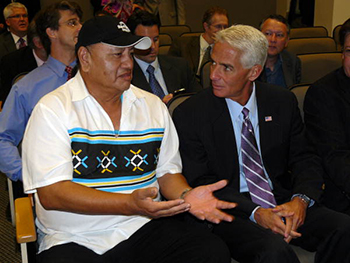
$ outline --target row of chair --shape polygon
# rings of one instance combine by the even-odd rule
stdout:
[[[331,52],[327,53],[316,53],[297,55],[301,61],[301,83],[305,84],[306,83],[312,83],[316,81],[342,65],[342,54],[339,52]],[[210,61],[203,65],[200,71],[200,80],[201,84],[204,88],[210,86],[210,69],[211,63]]]

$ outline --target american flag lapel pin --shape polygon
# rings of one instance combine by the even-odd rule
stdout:
[[[265,116],[265,122],[269,122],[272,121],[272,116]]]

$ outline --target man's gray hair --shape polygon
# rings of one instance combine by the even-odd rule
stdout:
[[[217,33],[216,34],[216,42],[226,42],[232,47],[239,50],[241,53],[241,63],[244,68],[251,68],[255,65],[259,65],[264,66],[267,56],[268,46],[268,42],[264,34],[257,29],[251,26],[245,25],[234,25]]]
[[[3,13],[5,19],[6,19],[10,16],[12,15],[14,7],[15,8],[24,8],[26,13],[28,13],[26,6],[18,2],[13,2],[9,4],[4,8]]]

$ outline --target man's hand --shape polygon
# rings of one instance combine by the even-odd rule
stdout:
[[[277,206],[273,209],[274,212],[278,212],[287,211],[293,212],[293,216],[288,218],[286,218],[286,230],[284,235],[287,242],[291,242],[290,241],[292,237],[287,234],[291,231],[297,231],[298,228],[304,223],[306,215],[307,204],[300,198],[298,197],[294,197],[291,201],[281,205]]]
[[[289,210],[281,209],[281,205],[273,209],[267,208],[260,208],[256,210],[255,215],[255,219],[258,224],[265,228],[270,229],[275,233],[279,234],[284,236],[286,242],[289,242],[292,238],[296,238],[302,235],[295,230],[297,229],[292,229],[292,220],[295,212]]]
[[[191,205],[189,212],[201,220],[207,220],[213,223],[217,224],[223,221],[233,222],[234,217],[228,214],[221,211],[221,209],[231,209],[237,206],[238,204],[219,200],[213,195],[214,191],[224,188],[227,184],[227,180],[222,180],[213,184],[202,186],[197,187],[188,192],[184,197],[185,201]]]
[[[157,196],[158,192],[157,188],[153,187],[149,188],[141,189],[136,190],[131,193],[132,202],[135,204],[134,209],[134,214],[143,215],[153,218],[157,218],[171,216],[188,211],[190,209],[190,205],[183,200],[184,199],[179,199],[168,201],[157,202],[153,200]]]
[[[166,105],[173,97],[173,94],[171,93],[169,94],[164,96],[162,100]]]

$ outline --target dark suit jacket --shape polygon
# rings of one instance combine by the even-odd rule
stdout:
[[[0,66],[0,77],[1,81],[0,90],[0,101],[4,102],[11,89],[13,80],[18,74],[31,71],[37,67],[37,64],[35,59],[31,47],[25,47],[10,53],[6,55],[1,59]]]
[[[200,37],[198,36],[194,36],[192,37],[180,37],[175,41],[173,43],[170,48],[168,52],[168,55],[172,56],[181,57],[185,58],[189,63],[190,67],[195,74],[197,73],[198,68],[199,64],[200,52]]]
[[[0,35],[0,59],[5,55],[13,51],[17,51],[15,43],[11,34],[9,31],[6,32]]]
[[[305,122],[308,137],[316,148],[318,153],[322,158],[322,162],[326,171],[325,176],[325,193],[323,202],[327,206],[338,211],[350,211],[350,126],[349,122],[350,118],[350,78],[345,75],[343,68],[339,68],[317,81],[309,88],[305,98],[304,105]]]
[[[299,58],[293,54],[292,54],[285,50],[284,50],[279,54],[281,54],[282,60],[282,66],[285,83],[286,83],[287,87],[291,87],[293,85],[300,83],[301,79],[301,62]],[[259,80],[266,83],[267,82],[265,69],[263,71],[259,77]]]
[[[174,112],[174,121],[180,138],[180,151],[183,163],[183,173],[192,187],[216,182],[222,179],[228,180],[228,186],[221,190],[216,192],[217,197],[221,199],[239,203],[237,210],[249,216],[257,205],[240,193],[240,187],[239,164],[233,127],[228,108],[225,99],[214,96],[211,89],[206,89],[186,101],[176,108]],[[256,92],[259,120],[260,144],[264,166],[273,184],[273,192],[278,204],[289,201],[293,194],[299,193],[304,194],[317,201],[322,193],[322,168],[319,164],[319,159],[307,145],[303,131],[303,126],[296,99],[290,91],[267,84],[256,82]],[[265,121],[265,116],[271,116],[273,121]]]
[[[168,92],[171,93],[182,88],[185,88],[186,92],[196,92],[202,89],[200,85],[196,80],[194,75],[190,68],[186,60],[169,56],[159,55],[158,59],[162,74],[167,87]],[[134,61],[133,75],[132,84],[144,90],[148,91],[152,93],[151,88],[148,82],[139,65]]]

